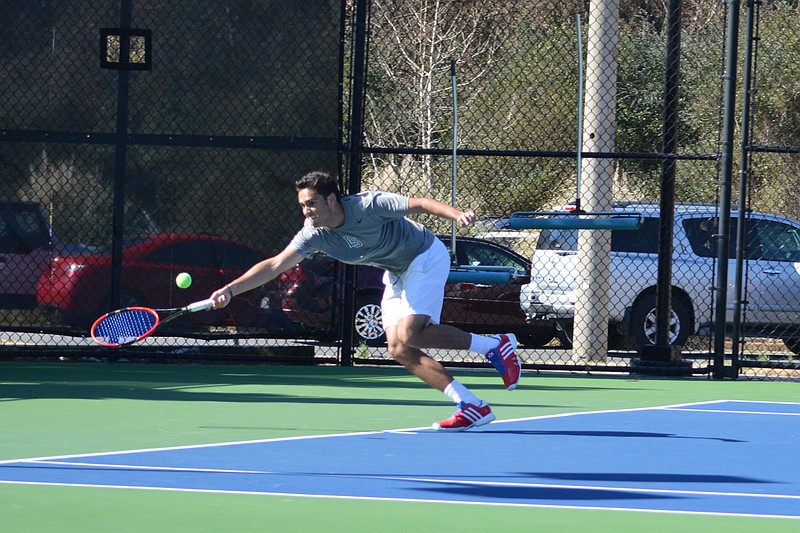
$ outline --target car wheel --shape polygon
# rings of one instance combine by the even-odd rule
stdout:
[[[573,330],[571,325],[567,326],[563,324],[559,323],[556,328],[556,336],[562,348],[573,349]],[[627,348],[628,346],[627,338],[616,331],[616,327],[613,326],[609,328],[607,343],[608,350],[619,350]]]
[[[782,340],[787,349],[796,355],[800,355],[800,338],[784,338]]]
[[[609,350],[624,350],[629,348],[628,338],[624,335],[618,332],[616,326],[609,327],[608,340],[608,346]]]
[[[122,295],[120,297],[120,308],[127,307],[147,307],[147,302],[143,296],[137,292],[133,291],[122,291]],[[111,294],[107,294],[100,299],[102,303],[94,313],[95,317],[96,318],[108,312],[108,304],[111,300]]]
[[[139,306],[148,306],[148,305],[144,297],[139,293],[132,291],[123,291],[120,302],[120,308]],[[111,299],[111,295],[109,294],[100,299],[103,303],[95,310],[92,316],[83,317],[79,318],[81,327],[91,326],[95,319],[110,311],[107,306]]]
[[[643,346],[656,344],[656,296],[653,292],[640,298],[634,305],[631,313],[628,339],[632,349],[639,351]],[[673,298],[672,305],[672,310],[669,322],[668,345],[673,346],[683,346],[689,337],[691,316],[689,311],[681,300]]]
[[[555,336],[555,330],[551,333],[546,333],[526,334],[519,336],[519,340],[525,347],[532,348],[539,348],[545,346],[551,342]]]
[[[569,349],[573,348],[573,343],[572,338],[573,334],[571,322],[567,325],[557,321],[556,328],[556,337],[560,343],[561,347]]]
[[[136,292],[127,291],[123,291],[121,298],[121,307],[147,306],[147,302],[145,300],[143,296]]]
[[[368,293],[368,294],[357,296],[355,304],[354,326],[355,334],[355,341],[359,343],[362,342],[370,346],[378,346],[386,343],[386,338],[382,320],[381,299],[379,293]]]

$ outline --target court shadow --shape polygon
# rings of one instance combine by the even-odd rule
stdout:
[[[483,502],[492,500],[505,501],[590,501],[611,500],[620,501],[643,500],[673,500],[683,498],[677,495],[661,493],[657,494],[613,489],[592,488],[552,487],[524,487],[516,486],[510,487],[486,485],[457,485],[450,484],[446,486],[422,487],[418,491],[458,496],[466,496],[478,498]]]
[[[597,437],[620,438],[656,438],[710,440],[715,441],[736,443],[746,441],[716,437],[686,436],[668,433],[629,431],[592,431],[570,430],[516,430],[486,429],[479,432],[482,433],[506,434],[519,435],[556,436]]]
[[[410,406],[443,406],[442,400],[418,400],[362,397],[353,397],[311,396],[303,394],[284,394],[264,392],[236,392],[224,390],[214,391],[196,390],[210,385],[188,385],[162,384],[158,387],[150,387],[139,384],[115,385],[92,383],[51,383],[12,384],[3,385],[3,398],[0,402],[21,401],[35,399],[56,399],[95,400],[114,399],[179,402],[264,403],[320,404],[361,405]],[[340,383],[339,388],[347,386]],[[217,383],[209,386],[218,387]]]
[[[630,473],[608,472],[578,473],[546,472],[528,472],[519,475],[526,479],[546,479],[553,480],[583,482],[587,481],[600,482],[667,483],[690,484],[698,483],[715,484],[720,483],[743,484],[772,484],[773,482],[760,479],[726,475],[655,473]]]
[[[426,400],[392,400],[393,390],[431,391],[430,387],[402,368],[364,368],[251,365],[212,365],[109,363],[13,363],[0,366],[3,376],[2,402],[36,399],[118,399],[241,403],[278,402],[351,405],[356,404],[423,406],[447,406],[446,398]],[[581,387],[560,388],[547,386],[552,390],[579,391]],[[347,397],[339,393],[343,389],[351,389],[355,392]],[[240,386],[251,388],[250,393],[236,389]],[[490,388],[497,390],[502,386],[499,382]],[[591,392],[595,387],[586,387],[583,392]],[[503,407],[503,403],[493,402],[494,407]],[[546,404],[550,409],[562,406]],[[526,405],[532,409],[544,405]]]

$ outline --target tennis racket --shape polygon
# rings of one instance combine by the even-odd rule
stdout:
[[[146,307],[128,307],[110,312],[97,319],[91,327],[91,336],[99,344],[110,347],[118,347],[132,344],[153,334],[158,328],[175,319],[187,314],[210,309],[214,302],[210,299],[196,302],[183,307],[167,309],[154,309]]]

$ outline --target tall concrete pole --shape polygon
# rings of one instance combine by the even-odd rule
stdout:
[[[619,17],[619,0],[592,0],[590,4],[585,80],[586,84],[582,142],[584,153],[599,152],[613,152],[615,148]],[[579,361],[601,361],[606,359],[608,348],[608,308],[610,280],[610,230],[579,230],[578,246],[577,298],[573,328],[574,358]],[[588,212],[603,212],[612,210],[613,159],[585,157],[581,177],[581,208]]]

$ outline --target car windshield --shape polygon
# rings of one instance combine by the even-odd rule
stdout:
[[[542,229],[537,242],[537,249],[542,250],[577,250],[578,230],[554,229]]]
[[[47,245],[50,241],[49,228],[37,207],[25,205],[15,205],[13,209],[3,209],[0,213],[0,248],[6,253],[28,253],[33,250]]]

